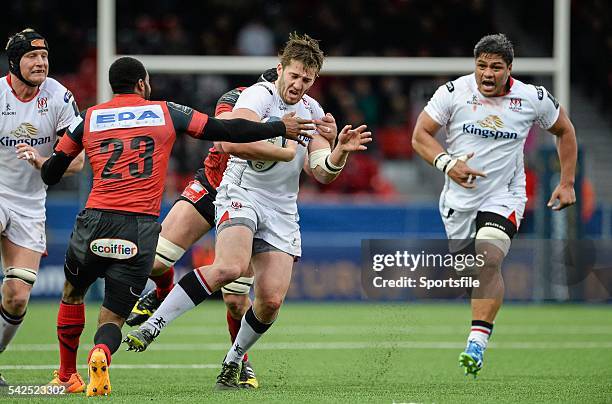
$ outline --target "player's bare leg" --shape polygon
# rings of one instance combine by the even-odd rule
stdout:
[[[504,284],[501,272],[501,266],[506,254],[499,247],[484,240],[476,243],[476,253],[485,257],[484,266],[479,269],[478,279],[480,283],[479,287],[473,289],[471,298],[472,318],[472,325],[468,340],[466,349],[459,357],[460,366],[464,367],[466,375],[470,374],[476,377],[483,364],[483,356],[493,329],[495,318],[503,302],[504,290]]]
[[[2,302],[0,308],[0,353],[4,351],[15,335],[23,321],[32,288],[36,278],[40,262],[41,253],[20,246],[12,242],[3,236],[0,241],[2,253],[2,262],[5,276],[3,281],[1,290],[2,294]],[[0,374],[0,386],[7,384]]]
[[[163,221],[154,264],[150,277],[156,284],[156,288],[148,292],[139,299],[125,322],[130,326],[140,325],[148,319],[170,292],[174,283],[174,264],[179,260],[186,250],[210,230],[211,226],[196,209],[192,204],[179,199],[173,206]]]
[[[65,391],[69,393],[80,393],[85,390],[86,384],[77,370],[77,354],[80,337],[84,328],[85,322],[85,318],[84,297],[87,291],[74,287],[70,282],[66,281],[65,282],[57,318],[57,334],[59,343],[60,361],[60,366],[59,370],[55,370],[53,380],[48,384],[53,385],[60,385],[65,387]]]
[[[144,351],[148,346],[170,322],[201,303],[217,290],[239,277],[247,271],[251,255],[253,239],[253,231],[251,227],[240,225],[234,225],[224,228],[218,232],[215,250],[215,262],[211,265],[197,268],[182,277],[154,314],[136,330],[130,331],[124,340],[128,345],[128,350]]]
[[[241,327],[232,346],[226,356],[221,373],[217,378],[216,389],[228,389],[237,388],[238,368],[243,356],[270,327],[276,318],[289,288],[293,264],[293,257],[286,253],[278,251],[269,251],[254,255],[252,262],[255,273],[255,299],[252,306],[247,311],[241,322]]]

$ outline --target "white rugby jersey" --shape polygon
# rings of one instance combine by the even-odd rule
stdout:
[[[41,178],[40,171],[31,166],[27,161],[17,159],[15,144],[26,143],[36,148],[41,156],[48,156],[52,153],[58,131],[68,127],[78,113],[72,94],[63,85],[51,78],[47,78],[39,88],[38,94],[28,101],[23,101],[17,98],[8,81],[8,75],[0,79],[0,201],[11,209],[25,216],[36,218],[45,218],[45,209],[46,187]]]
[[[511,77],[510,89],[506,95],[495,97],[485,97],[479,92],[474,74],[469,74],[439,87],[425,108],[425,112],[435,121],[446,129],[448,148],[447,152],[454,158],[474,151],[474,157],[467,162],[469,166],[486,174],[487,178],[476,178],[476,189],[465,189],[446,176],[444,188],[441,195],[442,202],[448,207],[458,211],[469,211],[477,209],[486,198],[495,193],[509,193],[526,200],[523,149],[530,128],[536,123],[544,129],[549,129],[556,121],[559,115],[559,105],[555,98],[543,87],[528,85]]]
[[[246,160],[233,156],[229,160],[221,185],[232,183],[248,190],[257,197],[264,198],[266,206],[270,207],[280,212],[292,214],[297,213],[297,196],[299,189],[299,179],[308,149],[298,144],[296,155],[290,162],[278,162],[271,168],[265,171],[256,171],[248,165]],[[296,116],[306,119],[319,119],[324,116],[324,112],[318,103],[310,96],[304,95],[301,101],[293,105],[286,104],[279,95],[274,83],[260,82],[246,89],[242,92],[233,110],[244,108],[254,111],[263,119],[273,116],[281,118],[285,114],[296,111]]]

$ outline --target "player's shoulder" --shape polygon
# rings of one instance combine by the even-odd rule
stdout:
[[[226,92],[218,99],[217,104],[217,105],[222,104],[228,104],[232,106],[234,106],[236,103],[240,95],[245,89],[247,87],[236,87]]]
[[[11,88],[8,82],[7,77],[9,76],[2,76],[4,77],[0,77],[0,94],[2,94],[7,92],[11,92]]]
[[[312,97],[306,94],[302,97],[302,103],[305,108],[309,111],[311,115],[323,115],[324,113],[323,109],[317,100],[316,100]]]
[[[514,80],[512,91],[514,95],[520,96],[529,100],[536,105],[541,105],[547,102],[551,102],[555,108],[559,108],[559,104],[555,97],[543,86],[534,84],[525,83],[519,80],[515,79]]]
[[[74,98],[72,92],[57,80],[50,77],[48,77],[43,83],[40,88],[41,95],[48,97],[52,100],[63,103],[69,104]]]
[[[258,82],[245,89],[244,92],[250,91],[254,91],[267,93],[271,96],[273,96],[276,92],[276,87],[274,83],[266,82]]]
[[[41,84],[40,88],[40,92],[46,92],[47,94],[56,96],[59,94],[63,94],[68,91],[66,87],[57,80],[48,76],[47,79]]]
[[[474,73],[459,77],[454,80],[449,81],[440,86],[440,90],[446,90],[442,91],[453,95],[458,91],[465,89],[469,87],[472,80],[474,80],[473,74]]]

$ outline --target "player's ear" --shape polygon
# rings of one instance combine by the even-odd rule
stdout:
[[[512,69],[512,64],[511,62],[508,66],[508,72],[511,73]]]
[[[137,93],[141,93],[141,94],[145,92],[146,85],[143,79],[139,79],[137,83],[136,84],[135,92]]]
[[[277,75],[280,77],[282,74],[282,70],[283,70],[281,62],[280,64],[279,62],[276,69],[277,71]]]

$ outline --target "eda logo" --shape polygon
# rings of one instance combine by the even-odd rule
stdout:
[[[164,113],[161,106],[156,104],[134,107],[126,107],[106,109],[101,109],[93,110],[90,117],[90,132],[112,129],[140,127],[161,126],[165,125],[165,120]]]
[[[127,240],[103,238],[105,239],[96,239],[90,243],[90,250],[95,254],[102,257],[119,259],[122,260],[131,258],[137,255],[138,249],[134,243]]]

